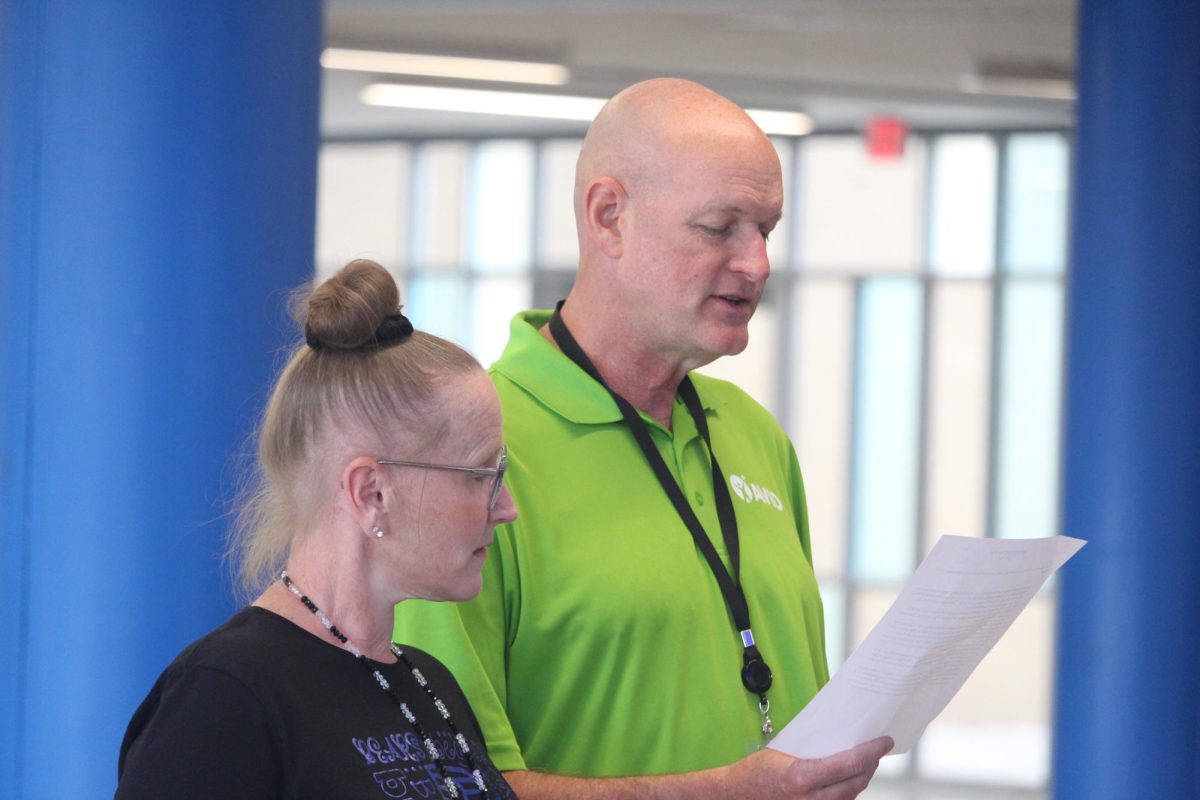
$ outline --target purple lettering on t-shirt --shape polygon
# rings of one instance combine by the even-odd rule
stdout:
[[[390,733],[380,737],[351,738],[351,744],[369,766],[386,765],[390,767],[373,772],[372,776],[384,794],[390,798],[413,798],[417,800],[431,800],[448,796],[440,770],[428,752],[422,738],[410,731]],[[481,795],[472,774],[461,762],[464,756],[455,737],[446,731],[436,731],[431,736],[448,776],[453,782],[464,800]]]

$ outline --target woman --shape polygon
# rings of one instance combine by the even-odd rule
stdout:
[[[307,296],[304,338],[276,383],[259,432],[257,489],[240,514],[234,549],[244,587],[255,600],[228,622],[185,649],[161,676],[130,722],[120,753],[117,798],[249,798],[514,797],[488,758],[478,724],[452,675],[429,654],[391,643],[394,604],[405,599],[467,600],[481,588],[481,569],[495,525],[515,519],[515,508],[502,480],[506,466],[497,396],[479,364],[460,347],[413,329],[399,311],[398,291],[390,274],[373,262],[355,260]]]

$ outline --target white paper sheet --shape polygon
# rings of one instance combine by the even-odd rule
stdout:
[[[1082,540],[1063,536],[1035,539],[983,539],[944,535],[919,567],[882,619],[817,696],[770,742],[769,747],[801,758],[823,757],[885,734],[896,740],[893,755],[909,751],[929,723],[943,709],[1048,578],[1086,543]]]

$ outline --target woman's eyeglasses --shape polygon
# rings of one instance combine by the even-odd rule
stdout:
[[[480,476],[490,476],[493,480],[490,490],[488,509],[489,516],[491,514],[500,494],[503,478],[508,467],[506,446],[502,445],[496,467],[476,467],[440,464],[394,459],[376,459],[379,464],[404,466],[420,468],[448,470],[467,472]]]

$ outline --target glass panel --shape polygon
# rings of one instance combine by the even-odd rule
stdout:
[[[914,569],[919,415],[922,308],[921,286],[916,280],[881,278],[863,283],[860,303],[858,354],[856,369],[854,475],[852,490],[851,573],[864,580],[897,581],[905,579]]]
[[[793,202],[794,183],[789,184],[789,179],[794,175],[793,160],[794,148],[792,140],[774,138],[772,140],[780,160],[781,172],[784,183],[784,214],[768,239],[768,257],[773,269],[782,269],[789,266],[788,258],[791,235],[791,216],[788,212],[788,205]]]
[[[502,278],[497,276],[477,279],[471,289],[471,304],[469,349],[484,366],[488,366],[498,359],[507,341],[510,321],[515,314],[528,308],[530,304],[531,284],[530,277]]]
[[[1018,134],[1008,138],[1005,176],[1006,186],[1004,240],[1004,267],[1012,273],[1062,274],[1066,249],[1069,152],[1065,136],[1058,134]]]
[[[575,270],[538,270],[532,273],[533,285],[531,304],[533,308],[548,309],[553,309],[558,301],[564,299],[569,293],[573,285],[576,275]]]
[[[462,262],[462,251],[465,187],[471,147],[463,142],[437,142],[423,145],[416,150],[414,169],[414,222],[412,235],[410,263],[416,271],[460,269]]]
[[[994,253],[997,165],[997,148],[993,138],[985,135],[939,136],[934,142],[932,155],[930,257],[933,270],[939,274],[954,275],[982,275],[992,272]]]
[[[575,270],[578,262],[578,246],[573,205],[575,167],[582,140],[550,140],[542,145],[541,154],[540,196],[538,214],[538,239],[537,250],[539,267]]]
[[[919,771],[925,778],[1029,787],[1043,787],[1048,780],[1050,753],[1050,710],[1053,676],[1054,599],[1043,592],[1031,602],[984,660],[943,712],[928,727],[920,743]]]
[[[1060,393],[1062,365],[1062,287],[1055,283],[1033,282],[1014,282],[1005,288],[1002,298],[998,414],[995,536],[1019,538],[1040,537],[1058,534],[1058,504]]]
[[[955,282],[936,285],[932,290],[927,431],[927,463],[925,515],[922,531],[926,553],[940,535],[950,534],[981,537],[986,534],[987,472],[988,467],[992,296],[990,283]]]
[[[533,148],[529,142],[497,140],[480,144],[474,154],[468,218],[469,263],[472,268],[485,272],[519,273],[530,269],[532,260]]]
[[[697,371],[704,374],[732,382],[777,416],[779,416],[777,383],[778,363],[778,349],[781,337],[778,321],[779,317],[777,305],[769,296],[764,296],[749,324],[749,344],[743,352],[735,356],[720,358]]]
[[[824,613],[827,660],[831,675],[837,672],[847,655],[845,641],[845,587],[841,582],[822,581],[819,583]]]
[[[430,274],[414,273],[410,279],[404,310],[416,328],[448,339],[469,348],[467,279],[453,274]]]
[[[819,577],[828,578],[844,575],[846,568],[846,544],[850,443],[852,353],[854,306],[854,284],[847,280],[805,280],[795,288],[793,307],[795,311],[793,362],[791,371],[793,409],[789,417],[806,488],[815,569]]]
[[[396,274],[402,273],[407,237],[410,152],[406,145],[382,144],[325,145],[320,152],[316,243],[317,277],[323,281],[351,259],[363,257],[374,259]]]
[[[923,142],[911,137],[902,158],[891,160],[870,159],[861,136],[810,137],[801,142],[798,163],[798,191],[799,227],[793,238],[798,241],[800,266],[811,270],[915,270],[921,253]]]

